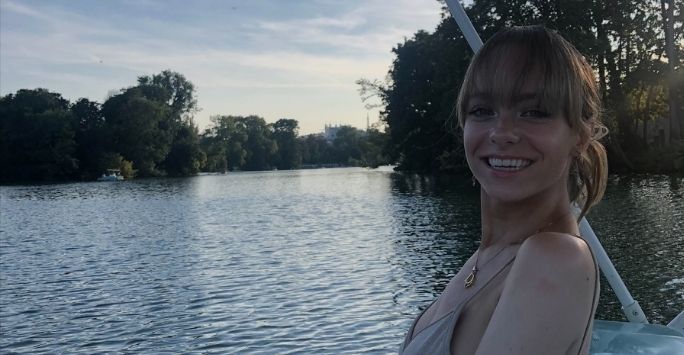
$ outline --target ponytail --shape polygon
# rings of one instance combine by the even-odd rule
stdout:
[[[608,168],[606,151],[604,147],[598,140],[607,133],[607,128],[598,122],[594,122],[599,126],[594,131],[585,150],[576,156],[572,164],[571,170],[570,189],[570,199],[582,208],[578,217],[578,221],[582,219],[588,212],[590,208],[599,202],[603,196],[606,188],[608,172]]]

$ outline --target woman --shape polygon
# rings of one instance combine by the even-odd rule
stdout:
[[[480,246],[440,295],[414,322],[401,349],[401,354],[586,354],[591,340],[590,332],[599,292],[598,269],[588,245],[579,237],[577,221],[603,196],[607,173],[605,150],[598,140],[607,130],[599,121],[600,99],[592,69],[580,53],[558,34],[539,26],[508,28],[494,35],[474,57],[466,74],[457,103],[459,121],[464,133],[464,146],[468,164],[481,189],[481,211],[482,233]],[[581,208],[578,216],[573,214],[572,203]]]

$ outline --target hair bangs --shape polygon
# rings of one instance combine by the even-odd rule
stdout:
[[[608,168],[605,148],[599,141],[608,131],[601,121],[601,97],[594,73],[589,63],[575,47],[558,34],[541,26],[523,26],[504,29],[490,38],[473,58],[469,66],[460,89],[456,107],[459,124],[463,128],[471,99],[481,97],[498,105],[514,106],[520,97],[534,98],[539,109],[551,114],[561,114],[570,127],[577,132],[583,145],[579,147],[571,163],[568,192],[571,200],[581,206],[580,219],[601,199],[605,190]]]
[[[567,56],[559,52],[546,33],[535,31],[531,34],[524,28],[520,28],[516,31],[512,31],[496,36],[483,47],[473,60],[464,80],[458,104],[459,122],[463,125],[470,98],[477,96],[483,96],[502,105],[512,106],[523,97],[528,98],[532,95],[537,101],[537,107],[551,114],[563,114],[567,119],[581,111],[581,103],[574,99],[581,96],[580,88],[568,71]],[[572,120],[567,120],[571,127],[573,126]]]

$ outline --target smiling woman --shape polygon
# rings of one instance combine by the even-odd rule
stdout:
[[[608,131],[600,121],[601,104],[595,77],[590,65],[574,47],[560,36],[539,27],[521,27],[516,30],[503,31],[490,40],[474,60],[463,83],[457,106],[461,126],[465,128],[467,118],[472,122],[480,122],[489,115],[498,113],[500,118],[510,114],[514,116],[515,123],[525,127],[525,131],[536,137],[542,136],[551,138],[545,129],[560,134],[557,128],[551,127],[552,123],[563,121],[572,131],[570,139],[578,139],[579,147],[571,147],[574,155],[570,162],[573,175],[570,179],[570,199],[580,205],[582,217],[601,198],[605,187],[607,164],[604,148],[599,141]],[[493,104],[504,110],[497,111]]]
[[[464,147],[469,167],[481,186],[481,211],[482,233],[480,246],[449,283],[443,292],[416,320],[407,334],[401,354],[587,354],[590,340],[589,332],[596,307],[599,288],[596,262],[587,244],[580,238],[577,221],[603,196],[607,174],[605,150],[598,140],[607,131],[599,121],[600,99],[591,67],[573,46],[556,33],[539,26],[511,28],[501,31],[489,40],[471,62],[460,92],[457,107],[464,134]],[[578,218],[572,212],[572,203],[582,208]]]

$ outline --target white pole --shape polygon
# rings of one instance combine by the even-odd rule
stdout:
[[[642,323],[648,323],[644,313],[637,301],[633,299],[628,290],[591,227],[584,217],[580,223],[580,234],[588,244],[592,250],[600,268],[621,303],[623,311],[629,322]],[[483,43],[461,4],[458,0],[446,0],[447,5],[453,17],[456,21],[464,36],[475,53],[482,47]]]
[[[472,24],[463,7],[458,0],[446,0],[447,5],[453,17],[456,21],[463,34],[473,51],[474,51],[476,54],[483,45],[483,43],[480,37]]]

